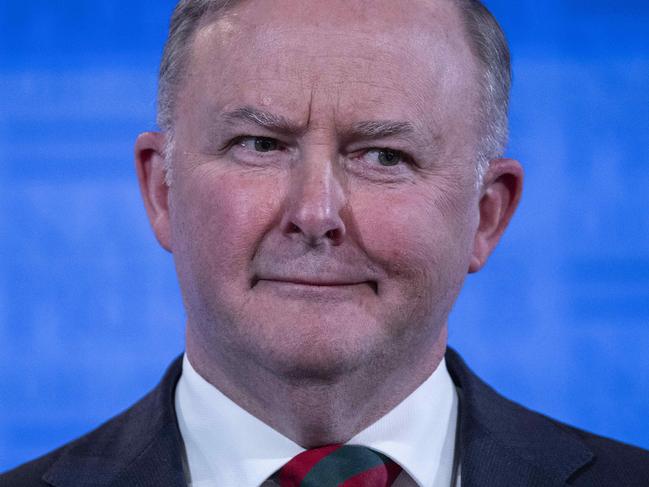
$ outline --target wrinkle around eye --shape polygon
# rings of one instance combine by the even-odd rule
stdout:
[[[285,150],[286,148],[280,141],[272,137],[258,136],[240,136],[235,139],[232,145],[247,149],[253,152],[264,153]]]
[[[282,165],[292,160],[295,154],[293,148],[280,140],[273,137],[249,135],[243,135],[232,139],[222,150],[222,154],[234,162],[252,166],[273,165]]]
[[[392,167],[409,162],[408,158],[404,152],[387,148],[373,148],[365,151],[364,156],[368,156],[370,154],[376,154],[376,163],[383,167]]]
[[[355,151],[351,158],[355,162],[365,166],[370,170],[382,173],[400,173],[406,171],[412,171],[417,165],[413,157],[402,150],[394,149],[387,147],[371,147],[371,148]]]
[[[358,151],[354,154],[349,154],[344,158],[346,171],[355,177],[372,183],[379,184],[397,185],[395,188],[405,183],[415,183],[417,175],[413,163],[406,162],[407,155],[404,156],[404,160],[394,165],[382,165],[377,161],[367,157],[367,153],[371,151],[377,152],[381,150],[379,147]]]

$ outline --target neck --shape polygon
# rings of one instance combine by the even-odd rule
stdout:
[[[372,361],[369,367],[361,367],[351,372],[333,377],[303,377],[299,379],[276,373],[253,362],[242,359],[240,354],[229,358],[226,353],[217,357],[214,350],[199,346],[203,341],[192,340],[190,332],[187,337],[187,355],[192,365],[201,376],[245,410],[304,448],[311,448],[329,444],[344,443],[382,417],[405,399],[434,372],[443,358],[447,340],[446,327],[442,328],[433,347],[426,347],[426,353],[418,353],[413,349],[405,361],[387,357],[383,360]]]

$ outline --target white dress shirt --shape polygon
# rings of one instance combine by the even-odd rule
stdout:
[[[175,392],[176,414],[186,453],[186,474],[189,487],[258,487],[276,471],[304,449],[237,405],[199,375],[184,356],[183,370]],[[351,439],[348,444],[367,446],[388,456],[404,469],[392,487],[451,487],[458,408],[458,396],[443,359],[433,374],[394,409]]]

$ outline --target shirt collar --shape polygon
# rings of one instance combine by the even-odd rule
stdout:
[[[451,485],[456,434],[458,407],[458,396],[443,358],[434,373],[404,400],[386,415],[351,439],[348,443],[368,446],[387,455],[401,465],[404,470],[422,487]]]
[[[213,485],[259,485],[279,468],[304,449],[237,405],[199,375],[193,368],[185,354],[183,361],[183,371],[176,389],[176,413],[187,456],[187,461],[193,487],[205,487]],[[395,460],[422,487],[450,485],[457,419],[458,397],[443,359],[433,374],[402,402],[386,415],[351,439],[348,443],[367,446],[383,453]]]

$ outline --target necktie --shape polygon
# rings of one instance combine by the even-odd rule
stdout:
[[[349,445],[331,445],[304,451],[293,458],[279,470],[276,477],[281,487],[390,487],[402,470],[400,466],[385,455],[363,446]]]

